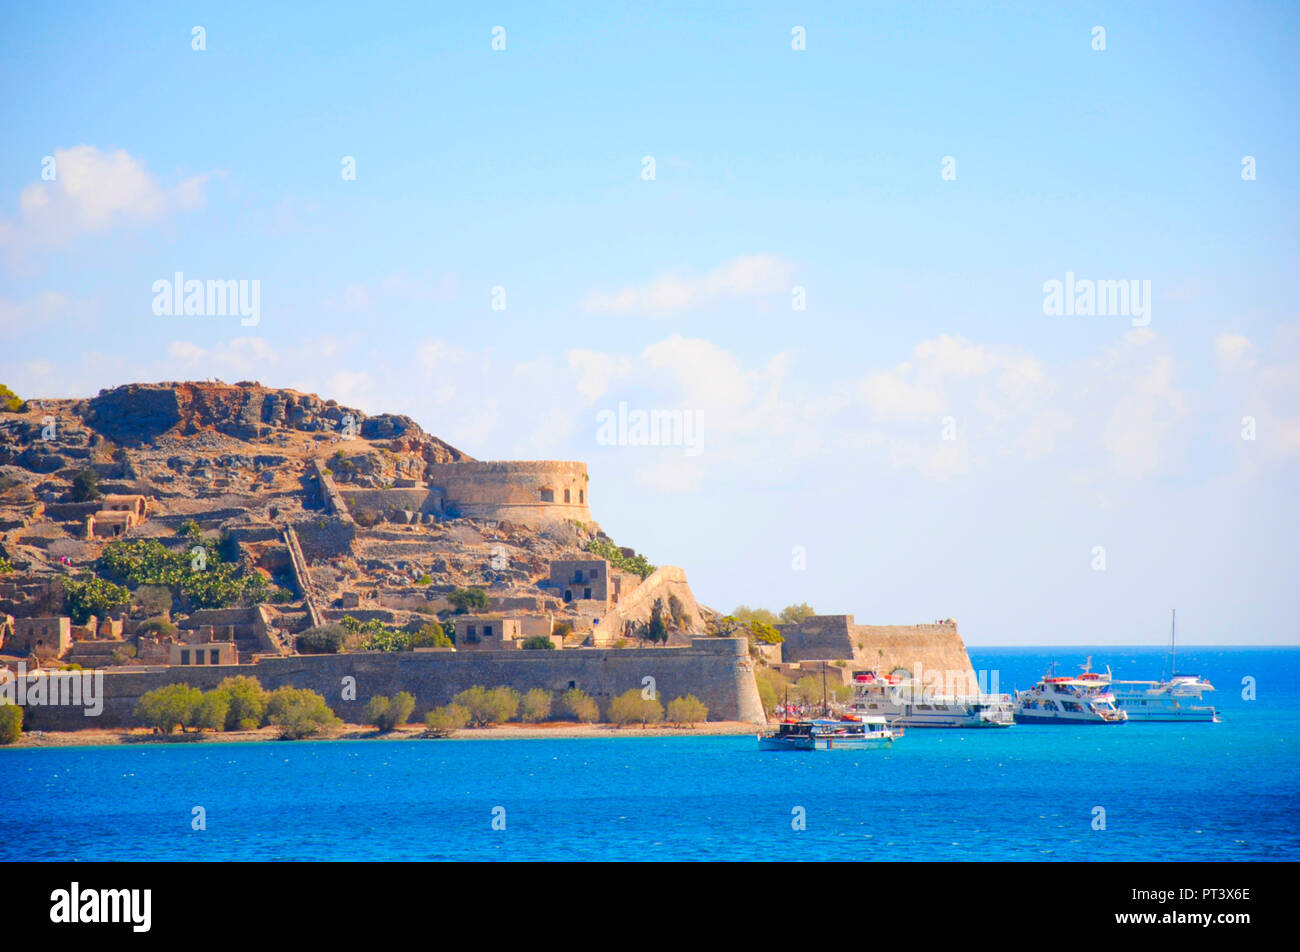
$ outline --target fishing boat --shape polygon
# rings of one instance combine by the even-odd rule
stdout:
[[[856,750],[891,747],[896,737],[903,732],[892,730],[883,717],[850,718],[825,718],[802,720],[787,720],[778,725],[778,730],[758,735],[759,749],[766,751],[789,750]]]
[[[1176,672],[1176,611],[1171,614],[1170,679],[1158,681],[1126,680],[1112,682],[1112,689],[1118,706],[1126,712],[1129,720],[1153,722],[1220,722],[1220,716],[1213,706],[1194,703],[1201,701],[1205,692],[1216,690],[1209,681],[1198,676],[1180,675]]]

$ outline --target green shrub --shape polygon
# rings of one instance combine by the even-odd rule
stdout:
[[[165,618],[154,618],[148,620],[137,627],[136,634],[140,636],[153,637],[174,637],[178,631],[177,626]]]
[[[771,668],[761,667],[755,671],[755,677],[761,704],[766,713],[771,714],[779,704],[783,702],[789,684],[786,678],[779,672]]]
[[[648,562],[643,555],[625,556],[620,548],[611,541],[598,539],[592,539],[587,542],[585,550],[607,560],[616,567],[636,574],[644,579],[654,572],[656,567]]]
[[[550,637],[539,635],[526,638],[522,643],[522,648],[526,650],[554,650],[555,646]]]
[[[599,708],[594,699],[581,690],[574,688],[565,692],[561,698],[564,709],[577,720],[583,723],[596,723],[600,718]]]
[[[8,412],[20,412],[24,406],[24,401],[20,398],[6,385],[0,384],[0,410]]]
[[[193,723],[196,728],[219,731],[224,730],[228,716],[230,704],[228,696],[217,688],[204,693],[195,710]]]
[[[171,610],[173,603],[173,595],[171,589],[163,585],[141,584],[133,594],[134,603],[146,614],[150,616],[159,616]]]
[[[437,622],[430,622],[422,627],[418,632],[411,636],[411,647],[439,647],[448,648],[453,647],[453,642],[447,634],[443,625]]]
[[[194,724],[198,708],[204,696],[200,690],[189,685],[181,683],[167,685],[148,692],[141,697],[137,703],[134,714],[137,721],[161,733],[170,734],[178,727],[184,728]]]
[[[663,705],[656,699],[644,698],[640,689],[632,688],[611,700],[609,710],[609,720],[621,726],[634,723],[645,725],[662,721],[664,714]]]
[[[543,689],[532,689],[524,694],[521,705],[521,719],[526,722],[535,723],[550,718],[553,700],[551,693]]]
[[[0,745],[14,744],[19,738],[22,730],[23,714],[23,708],[15,704],[5,703],[0,703]]]
[[[215,690],[227,700],[227,709],[223,729],[227,731],[251,731],[260,728],[266,716],[268,694],[258,680],[249,676],[234,676],[223,679]]]
[[[126,607],[131,602],[131,594],[126,588],[92,575],[63,578],[63,588],[66,610],[74,624],[85,624],[92,614],[102,619],[112,612]]]
[[[97,485],[98,476],[95,470],[87,468],[76,473],[71,482],[71,492],[74,500],[80,502],[92,501],[101,498]]]
[[[458,614],[471,613],[478,613],[487,611],[489,604],[489,600],[485,590],[472,588],[457,588],[446,597],[448,601]]]
[[[389,732],[407,721],[414,709],[416,699],[408,692],[402,691],[389,698],[381,695],[373,696],[367,705],[365,715],[366,723],[374,725],[382,732]]]
[[[500,687],[488,690],[481,686],[474,686],[457,694],[454,699],[454,703],[461,705],[469,712],[470,726],[485,727],[497,723],[510,721],[517,715],[521,701],[520,693],[508,687]]]
[[[282,739],[299,739],[313,735],[325,728],[336,726],[340,722],[321,695],[312,690],[280,687],[268,696],[267,711],[269,722],[280,728]]]
[[[706,721],[708,716],[708,709],[696,696],[688,695],[676,698],[669,702],[667,709],[667,716],[668,720],[679,726]]]
[[[333,623],[304,630],[296,636],[295,644],[298,652],[306,654],[326,654],[339,653],[347,640],[349,632],[340,624]]]
[[[425,719],[426,727],[433,733],[444,736],[453,731],[465,728],[470,720],[470,713],[464,706],[454,703],[428,711]]]

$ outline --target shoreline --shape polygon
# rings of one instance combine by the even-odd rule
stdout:
[[[442,738],[427,737],[425,726],[418,724],[403,725],[390,732],[381,734],[373,728],[350,725],[301,739],[306,741],[369,740],[377,741],[446,740],[454,741],[617,738],[622,737],[687,737],[755,735],[765,728],[761,725],[735,721],[715,721],[688,727],[665,725],[621,728],[611,724],[582,724],[574,722],[543,724],[507,723],[484,728],[464,728]],[[146,728],[98,729],[24,732],[16,742],[0,749],[33,749],[59,747],[160,746],[195,744],[282,742],[278,727],[265,727],[255,731],[195,731],[165,735],[155,733]]]

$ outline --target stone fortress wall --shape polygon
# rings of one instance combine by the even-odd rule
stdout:
[[[463,517],[534,524],[569,520],[592,521],[587,465],[574,461],[463,461],[464,462],[428,464],[423,475],[428,485],[443,490],[445,508]]]
[[[318,691],[345,722],[363,723],[365,706],[373,696],[409,691],[417,698],[412,722],[419,723],[430,708],[451,702],[456,693],[473,686],[509,686],[521,692],[540,687],[558,694],[574,686],[590,694],[606,714],[610,699],[630,689],[643,690],[643,678],[652,677],[661,703],[692,693],[708,706],[710,720],[764,721],[745,638],[700,637],[681,648],[621,649],[579,649],[559,651],[455,651],[373,652],[264,658],[257,664],[177,667],[147,670],[111,669],[104,672],[104,703],[101,715],[88,718],[81,706],[26,706],[24,728],[30,730],[114,729],[134,725],[134,705],[145,692],[173,683],[186,683],[207,691],[229,676],[246,675],[257,678],[268,691],[285,685]],[[355,700],[342,700],[345,677],[355,678]]]
[[[782,626],[782,661],[787,662],[828,661],[844,660],[851,663],[854,670],[888,674],[901,670],[925,678],[928,672],[950,672],[959,692],[978,693],[976,678],[964,644],[953,621],[931,624],[881,626],[856,624],[853,615],[818,615],[794,625]]]

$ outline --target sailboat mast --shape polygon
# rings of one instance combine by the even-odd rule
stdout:
[[[1171,609],[1171,679],[1176,677],[1176,609]]]

